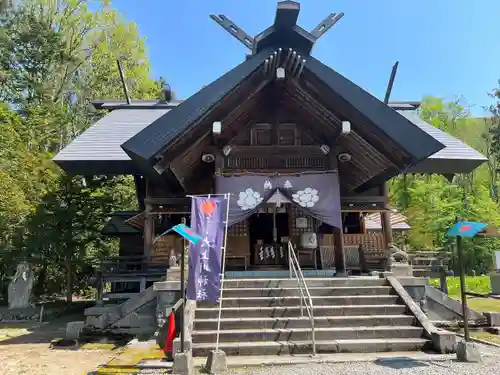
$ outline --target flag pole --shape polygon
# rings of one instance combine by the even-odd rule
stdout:
[[[182,245],[181,260],[180,264],[181,268],[180,282],[181,290],[181,297],[182,303],[180,320],[181,330],[180,337],[181,335],[181,340],[180,345],[181,353],[184,353],[185,345],[184,346],[185,334],[185,328],[184,324],[185,318],[184,313],[185,315],[185,306],[186,302],[185,297],[185,261],[186,241],[183,236]],[[184,216],[182,219],[182,223],[186,226],[186,219]]]
[[[464,338],[466,342],[470,341],[470,337],[468,321],[468,311],[466,289],[466,285],[464,264],[463,257],[462,240],[462,236],[456,236],[456,245],[458,261],[459,272],[462,306],[462,311],[464,326],[463,325],[464,333]]]
[[[230,203],[230,193],[226,193],[228,194],[223,194],[226,201],[225,225],[224,234],[224,239],[223,246],[221,250],[222,263],[220,279],[220,287],[219,306],[217,326],[217,330],[216,345],[215,351],[218,351],[219,346],[220,326],[221,314],[222,304],[223,288],[225,273],[225,265],[226,251],[228,228],[229,211]]]

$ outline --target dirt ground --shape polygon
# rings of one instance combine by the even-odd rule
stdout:
[[[0,324],[0,375],[81,375],[91,372],[117,355],[117,351],[109,349],[87,350],[52,349],[48,346],[53,339],[64,338],[66,323],[70,321],[83,320],[81,316],[67,316],[40,327],[34,327],[29,325],[9,324]]]

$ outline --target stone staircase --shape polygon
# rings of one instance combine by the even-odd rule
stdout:
[[[85,317],[84,328],[102,331],[112,331],[118,333],[139,334],[156,330],[157,325],[156,320],[156,301],[157,293],[152,286],[139,293],[136,294],[122,303],[102,306],[96,306],[85,309]]]
[[[424,329],[419,326],[416,318],[408,311],[406,306],[385,279],[360,277],[361,278],[310,278],[306,280],[313,301],[314,309],[316,344],[318,353],[406,351],[418,351],[433,344],[424,337]],[[312,352],[311,331],[310,321],[305,308],[303,318],[300,313],[300,293],[296,279],[226,279],[224,283],[219,348],[225,351],[227,355],[267,355],[308,354]],[[195,315],[192,346],[194,356],[206,356],[215,346],[217,330],[218,305],[199,303]]]

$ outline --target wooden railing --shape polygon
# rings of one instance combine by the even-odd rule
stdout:
[[[429,273],[434,273],[447,272],[449,268],[449,262],[451,257],[451,253],[446,251],[424,250],[409,250],[408,252],[409,262],[412,266],[415,271],[423,275]]]
[[[131,275],[140,274],[163,273],[168,268],[169,260],[167,256],[152,256],[148,257],[142,256],[120,256],[116,257],[109,257],[105,258],[98,263],[98,268],[103,276],[114,275]]]

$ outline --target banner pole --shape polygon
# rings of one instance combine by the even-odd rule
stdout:
[[[225,220],[224,237],[223,247],[221,250],[222,263],[220,279],[220,286],[219,307],[217,325],[217,329],[216,346],[215,351],[218,351],[219,346],[220,326],[221,315],[222,303],[223,289],[224,285],[225,269],[226,247],[227,243],[228,225],[229,212],[230,202],[230,194],[224,194],[224,199],[226,199],[226,205],[227,203],[226,210]]]
[[[186,241],[183,236],[182,244],[181,263],[181,273],[180,277],[181,297],[182,301],[180,321],[181,329],[181,340],[180,345],[181,353],[184,353],[185,345],[184,346],[185,334],[185,325],[184,327],[185,319],[185,306],[186,302],[185,295],[185,259],[186,245]],[[186,226],[186,219],[184,216],[182,219],[182,223]]]

